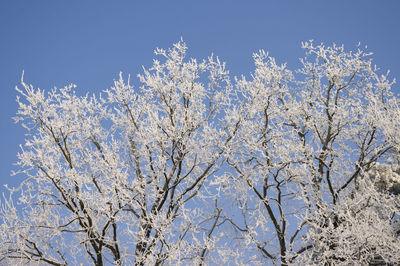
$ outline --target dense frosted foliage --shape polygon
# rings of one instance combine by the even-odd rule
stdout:
[[[25,177],[24,182],[2,201],[0,236],[0,259],[2,263],[22,264],[31,263],[60,265],[85,263],[126,265],[232,264],[321,265],[396,263],[400,261],[399,221],[400,193],[399,138],[400,113],[398,98],[391,93],[392,82],[373,67],[369,54],[359,50],[347,53],[343,47],[315,45],[311,42],[302,44],[307,56],[301,60],[302,68],[292,72],[262,51],[254,55],[255,69],[251,76],[231,79],[224,63],[213,57],[200,61],[186,58],[187,46],[181,41],[168,50],[157,49],[153,66],[137,76],[141,85],[135,89],[121,73],[113,87],[99,96],[77,96],[74,85],[46,92],[23,82],[17,89],[20,95],[17,119],[27,130],[27,138],[18,156],[19,174]]]

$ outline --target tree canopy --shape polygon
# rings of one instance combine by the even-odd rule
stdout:
[[[400,119],[399,98],[390,90],[394,83],[372,64],[371,54],[360,49],[346,51],[343,46],[303,43],[305,54],[299,69],[292,71],[263,51],[254,54],[255,69],[249,76],[231,77],[224,63],[212,55],[205,60],[187,59],[187,45],[182,40],[166,50],[156,49],[157,60],[138,77],[141,86],[133,87],[129,78],[121,74],[112,87],[100,95],[77,95],[75,85],[44,91],[26,83],[23,78],[17,89],[19,106],[15,120],[27,129],[27,136],[18,157],[19,174],[25,178],[19,187],[10,189],[10,195],[2,200],[0,234],[0,262],[19,264],[30,263],[60,265],[85,263],[122,265],[205,264],[306,265],[395,264],[400,261],[399,217],[400,195]]]

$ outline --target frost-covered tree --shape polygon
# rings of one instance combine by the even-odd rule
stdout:
[[[112,264],[162,264],[190,260],[200,263],[216,240],[211,239],[212,225],[219,217],[218,209],[205,209],[203,205],[215,206],[214,198],[208,198],[208,180],[221,166],[225,149],[235,133],[235,128],[228,124],[221,124],[216,117],[222,116],[229,107],[230,86],[224,64],[211,57],[201,62],[194,60],[185,60],[187,46],[181,41],[168,50],[157,49],[156,54],[164,58],[162,62],[155,60],[152,68],[138,76],[142,85],[137,91],[121,75],[112,88],[99,97],[86,95],[82,97],[76,95],[72,86],[52,90],[47,94],[42,90],[36,89],[22,81],[22,88],[17,88],[23,98],[18,98],[19,107],[17,121],[21,122],[28,131],[27,141],[18,156],[22,174],[27,177],[18,190],[20,209],[10,199],[3,202],[0,248],[0,255],[3,260],[8,259],[22,264],[35,261],[58,265],[73,264],[89,261],[97,265]]]
[[[237,80],[236,85],[241,101],[233,116],[240,117],[241,125],[226,160],[232,171],[220,179],[240,210],[240,215],[229,221],[246,244],[245,253],[254,254],[253,261],[262,264],[266,262],[283,265],[293,264],[300,265],[362,264],[373,263],[376,258],[388,263],[400,262],[398,231],[395,225],[399,212],[399,199],[396,193],[391,193],[398,189],[396,170],[398,166],[390,163],[394,156],[392,150],[398,150],[399,110],[397,106],[398,99],[393,96],[390,90],[392,83],[387,80],[387,75],[378,75],[369,58],[370,54],[360,51],[346,52],[343,47],[317,45],[310,42],[302,44],[307,56],[301,60],[302,67],[293,73],[262,51],[254,56],[255,70],[250,79],[242,78]]]
[[[47,92],[22,82],[19,91],[17,120],[27,129],[27,137],[18,157],[19,173],[26,178],[18,188],[10,189],[10,195],[2,201],[0,236],[0,259],[2,263],[23,264],[29,263],[61,265],[82,263],[128,265],[230,264],[321,265],[396,263],[400,262],[400,208],[400,170],[398,156],[400,149],[400,111],[398,100],[391,91],[392,83],[372,65],[370,55],[361,50],[346,52],[343,47],[315,45],[311,42],[302,44],[307,56],[301,60],[302,67],[296,71],[289,70],[262,51],[254,55],[255,70],[250,77],[235,78],[233,85],[224,64],[212,57],[200,62],[186,58],[186,45],[181,41],[168,50],[157,49],[156,54],[163,58],[139,76],[140,85],[135,88],[121,75],[112,88],[97,96],[78,96],[73,85]]]

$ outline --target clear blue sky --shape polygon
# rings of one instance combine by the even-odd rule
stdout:
[[[248,74],[252,69],[252,53],[262,49],[266,50],[280,62],[288,62],[289,68],[295,68],[298,64],[298,58],[304,55],[300,46],[302,41],[313,39],[317,42],[344,44],[345,48],[352,49],[360,42],[374,52],[374,62],[383,70],[391,69],[392,77],[400,78],[400,0],[374,1],[363,0],[310,1],[256,1],[250,0],[244,1],[205,1],[172,0],[166,1],[124,1],[120,0],[110,1],[1,0],[0,5],[0,135],[0,185],[7,183],[16,185],[23,177],[10,177],[19,147],[24,140],[24,131],[19,124],[14,124],[11,118],[17,110],[15,86],[19,83],[22,71],[25,70],[25,81],[41,88],[61,87],[70,83],[76,84],[79,92],[99,92],[110,87],[120,71],[134,76],[141,71],[141,66],[151,66],[153,56],[152,52],[155,47],[167,48],[182,37],[188,43],[190,56],[201,58],[213,53],[226,62],[233,75]]]

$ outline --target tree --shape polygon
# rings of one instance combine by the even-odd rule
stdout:
[[[387,262],[398,263],[399,238],[394,225],[399,213],[399,198],[395,195],[390,195],[386,189],[378,189],[380,180],[372,178],[378,172],[381,176],[392,175],[393,171],[384,171],[377,166],[381,163],[385,167],[394,156],[392,150],[398,150],[398,134],[394,133],[399,124],[398,100],[390,91],[391,84],[386,75],[378,76],[369,59],[370,54],[361,51],[345,52],[343,47],[317,45],[311,42],[302,44],[307,56],[301,60],[302,66],[295,74],[286,69],[285,65],[279,66],[262,51],[254,56],[256,69],[250,81],[243,78],[236,83],[243,99],[241,110],[242,125],[236,137],[235,147],[228,157],[228,163],[234,170],[223,182],[232,182],[232,189],[230,193],[237,202],[242,214],[242,222],[231,221],[241,235],[251,243],[247,248],[258,250],[260,255],[259,264],[268,258],[275,264],[287,265],[292,263],[305,265],[358,264],[372,263],[377,256]]]
[[[89,261],[96,265],[111,264],[133,264],[137,265],[234,263],[239,264],[351,264],[396,263],[400,261],[399,220],[399,166],[398,162],[400,114],[398,100],[391,91],[392,83],[372,65],[369,54],[362,51],[346,52],[343,47],[303,44],[306,55],[299,70],[292,72],[262,51],[254,55],[255,70],[250,78],[235,78],[233,85],[224,64],[212,57],[200,62],[186,58],[187,45],[181,41],[168,50],[158,49],[154,52],[164,60],[154,60],[153,67],[138,76],[141,86],[137,90],[120,76],[112,88],[99,96],[77,96],[74,85],[45,92],[25,83],[22,78],[17,119],[28,131],[28,138],[18,156],[20,171],[26,178],[2,203],[0,239],[0,260],[14,264],[43,263],[57,265],[76,264]]]
[[[56,265],[74,263],[89,259],[98,266],[110,262],[117,264],[157,264],[185,259],[204,260],[202,255],[211,245],[210,239],[202,239],[201,225],[211,218],[201,210],[202,203],[192,200],[207,197],[207,190],[201,189],[221,166],[223,153],[234,133],[229,125],[220,125],[216,119],[229,105],[229,89],[226,72],[223,64],[211,57],[198,64],[195,59],[185,62],[186,46],[181,41],[168,51],[158,49],[155,53],[165,58],[164,62],[154,61],[153,67],[139,76],[142,86],[139,91],[134,91],[129,82],[124,82],[122,74],[111,90],[106,91],[105,97],[78,97],[71,86],[45,93],[22,82],[23,89],[18,89],[27,103],[19,99],[18,121],[22,121],[30,136],[19,156],[19,164],[28,178],[24,181],[19,200],[24,205],[20,216],[11,201],[6,201],[3,213],[1,256],[22,262],[39,261]],[[208,74],[208,82],[205,86],[198,80]]]

